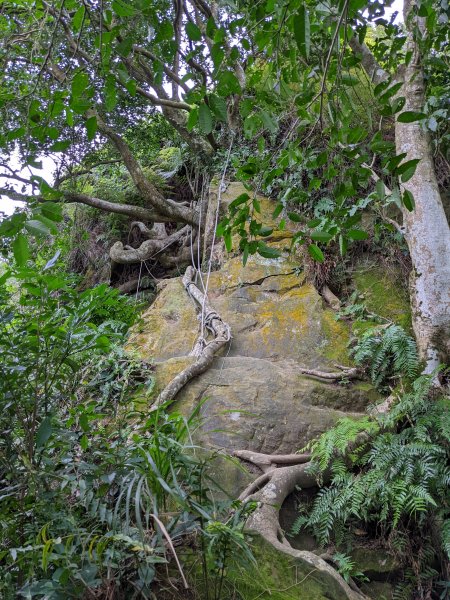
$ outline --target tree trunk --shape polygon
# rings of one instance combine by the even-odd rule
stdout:
[[[413,266],[411,277],[411,298],[413,325],[421,358],[426,362],[425,373],[430,373],[442,362],[448,361],[450,353],[449,343],[450,335],[450,230],[441,199],[434,167],[430,138],[422,122],[404,123],[396,121],[395,126],[396,154],[407,153],[406,160],[420,159],[413,177],[402,187],[413,194],[415,201],[415,209],[410,212],[404,208],[403,215],[406,238]],[[404,84],[401,93],[406,99],[404,110],[422,112],[424,107],[425,93],[424,79],[418,46],[414,39],[413,29],[414,23],[409,18],[411,7],[410,0],[404,0],[404,15],[408,33],[407,48],[413,52],[412,61],[404,68],[403,77]]]

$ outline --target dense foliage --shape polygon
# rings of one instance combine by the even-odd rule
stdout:
[[[327,546],[332,540],[340,550],[349,553],[355,540],[354,531],[362,528],[385,540],[388,547],[398,554],[401,562],[406,566],[405,579],[398,587],[396,598],[412,598],[417,591],[425,597],[434,589],[444,598],[448,590],[441,574],[446,572],[446,565],[450,557],[450,474],[449,461],[450,417],[448,397],[439,397],[430,403],[429,397],[431,377],[421,377],[415,381],[410,393],[402,393],[389,412],[375,419],[343,420],[311,444],[313,459],[311,468],[316,469],[320,477],[326,472],[331,474],[331,483],[320,490],[310,510],[299,515],[292,532],[298,533],[302,527],[310,528],[321,545]]]
[[[333,560],[348,581],[354,573],[349,551],[353,528],[363,528],[398,552],[405,572],[403,597],[441,595],[449,533],[448,400],[430,391],[430,378],[417,378],[423,367],[444,385],[449,376],[433,368],[450,357],[449,261],[448,225],[444,210],[450,178],[449,3],[445,0],[405,0],[403,20],[386,16],[393,0],[286,0],[262,2],[183,0],[3,0],[0,11],[0,194],[25,204],[0,222],[0,485],[0,596],[10,598],[148,597],[175,584],[182,595],[185,573],[177,552],[178,544],[200,554],[205,599],[220,600],[227,594],[226,570],[233,554],[244,564],[252,560],[242,529],[249,507],[214,500],[208,469],[210,458],[191,442],[197,418],[148,411],[147,400],[153,392],[152,366],[125,353],[126,332],[137,316],[137,305],[119,294],[118,288],[139,292],[146,276],[153,290],[160,278],[181,274],[188,263],[213,265],[212,239],[223,238],[226,251],[239,250],[245,264],[251,255],[279,259],[281,248],[267,245],[275,227],[264,222],[257,194],[262,191],[273,199],[273,221],[292,232],[289,251],[302,256],[306,275],[324,297],[340,293],[349,299],[339,316],[364,321],[368,314],[346,271],[361,254],[370,253],[384,265],[401,262],[405,280],[410,270],[414,339],[399,325],[371,316],[373,327],[362,327],[350,355],[381,393],[395,392],[399,399],[387,416],[342,422],[311,444],[315,473],[323,486],[309,512],[302,513],[295,527],[314,529],[320,544],[338,547]],[[229,178],[242,181],[247,191],[222,208],[208,189],[213,178],[219,179],[218,197]],[[54,174],[43,173],[42,158],[52,159]]]
[[[190,442],[195,420],[146,411],[146,403],[153,386],[151,366],[125,354],[116,343],[123,343],[125,331],[137,314],[128,300],[104,285],[80,293],[61,271],[54,273],[56,257],[39,270],[32,266],[4,272],[0,312],[0,350],[2,358],[0,385],[0,508],[1,516],[0,591],[3,598],[82,598],[89,591],[122,597],[138,593],[146,597],[161,565],[165,565],[179,540],[200,535],[204,549],[204,573],[217,587],[218,600],[223,583],[223,572],[232,555],[241,552],[251,559],[241,531],[242,522],[239,509],[229,520],[220,520],[229,503],[215,504],[209,494],[208,459]]]

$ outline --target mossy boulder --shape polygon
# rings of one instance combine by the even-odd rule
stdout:
[[[325,383],[316,378],[302,375],[300,367],[328,371],[336,370],[335,363],[351,365],[347,350],[351,332],[348,323],[335,320],[335,314],[325,306],[319,294],[302,273],[302,265],[284,251],[277,260],[252,255],[244,267],[241,256],[230,256],[217,271],[212,272],[209,280],[208,293],[210,303],[231,326],[232,340],[221,356],[217,357],[209,370],[189,383],[178,396],[173,408],[188,416],[201,402],[200,414],[203,424],[194,435],[204,445],[225,450],[250,449],[266,453],[293,453],[327,429],[343,416],[359,417],[368,405],[377,401],[380,397],[370,384],[361,382],[342,384]],[[156,393],[165,387],[174,376],[195,360],[190,353],[202,328],[194,304],[184,289],[180,277],[161,283],[156,300],[143,316],[130,341],[130,345],[143,359],[155,361]],[[233,200],[243,190],[233,183],[221,197],[224,202]],[[260,198],[264,218],[270,219],[274,204],[269,200]],[[229,482],[228,488],[236,493],[241,489],[242,479],[239,475],[236,485]],[[232,469],[227,469],[227,478],[232,476]]]

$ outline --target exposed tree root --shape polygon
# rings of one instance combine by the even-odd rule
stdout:
[[[363,373],[358,368],[339,365],[335,364],[334,366],[340,371],[334,372],[328,372],[317,370],[312,369],[300,368],[299,371],[304,374],[316,377],[322,379],[332,381],[337,381],[353,379],[363,379]]]
[[[264,472],[242,492],[239,498],[242,502],[252,501],[257,502],[257,507],[250,517],[246,527],[259,534],[279,551],[304,561],[323,573],[329,575],[340,587],[342,592],[346,593],[348,598],[353,600],[367,598],[352,581],[348,585],[334,568],[314,553],[297,550],[291,547],[280,527],[279,520],[279,512],[284,501],[297,487],[304,489],[315,487],[317,483],[315,476],[307,470],[311,456],[307,454],[277,455],[270,455],[244,450],[234,451],[234,455],[259,467]],[[382,403],[376,406],[372,411],[372,416],[381,415],[387,413],[395,400],[395,396],[391,395]],[[370,441],[369,433],[363,432],[357,436],[355,441],[348,445],[346,453],[350,453],[357,447]],[[325,483],[330,475],[325,472],[322,477]]]
[[[309,454],[298,454],[276,455],[271,455],[263,454],[246,450],[240,450],[233,453],[239,458],[247,461],[258,466],[263,472],[267,472],[277,466],[284,465],[294,465],[309,462],[311,455]]]
[[[312,552],[296,550],[287,541],[279,525],[279,511],[284,501],[297,487],[306,488],[314,487],[316,483],[315,477],[306,470],[307,464],[296,464],[284,467],[275,468],[265,473],[249,486],[240,496],[240,501],[256,501],[259,505],[247,521],[247,528],[259,534],[278,551],[305,562],[324,576],[330,578],[330,588],[339,588],[341,594],[345,594],[349,600],[359,600],[368,598],[353,584],[349,585],[332,566]],[[259,464],[262,455],[257,455],[255,464]],[[271,461],[271,456],[267,454],[267,460]],[[301,455],[292,455],[296,457]]]
[[[339,311],[341,307],[341,303],[339,299],[330,289],[327,285],[324,285],[321,290],[321,294],[324,299],[329,306],[335,311]]]
[[[196,270],[191,266],[187,268],[182,280],[184,287],[195,301],[202,312],[202,316],[204,328],[212,334],[213,338],[209,342],[200,335],[192,353],[198,359],[186,368],[173,379],[160,394],[152,407],[152,411],[164,404],[172,403],[178,393],[189,381],[207,370],[212,363],[217,352],[227,344],[231,338],[231,331],[229,325],[223,321],[219,314],[209,305],[206,297],[194,283],[194,279],[196,275]]]
[[[110,257],[113,263],[122,264],[135,264],[152,258],[157,254],[162,252],[171,245],[181,241],[189,235],[190,231],[190,226],[188,225],[168,236],[164,233],[158,237],[154,237],[157,231],[153,228],[149,229],[143,224],[139,222],[139,228],[141,232],[145,232],[147,236],[152,236],[145,241],[136,249],[129,246],[125,246],[119,241],[114,244],[110,250]]]

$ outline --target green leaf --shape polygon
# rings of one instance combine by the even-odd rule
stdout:
[[[323,253],[319,247],[315,244],[310,244],[308,247],[308,252],[312,258],[318,262],[323,263],[325,259]]]
[[[209,101],[210,107],[217,119],[227,122],[227,106],[226,101],[222,98],[218,96],[214,95],[209,95]]]
[[[257,250],[258,254],[265,258],[271,259],[275,259],[280,257],[281,255],[280,251],[275,248],[273,248],[261,241],[258,242]]]
[[[36,219],[40,222],[45,226],[46,226],[51,234],[55,235],[58,233],[58,229],[53,220],[49,219],[45,216],[41,214],[36,214]]]
[[[406,209],[410,212],[412,212],[415,206],[415,203],[413,195],[409,190],[405,190],[402,197],[402,202]]]
[[[185,29],[186,29],[186,33],[190,40],[193,41],[199,41],[203,38],[202,37],[201,31],[197,25],[190,21],[187,22]]]
[[[213,121],[211,112],[208,106],[204,103],[199,106],[198,121],[199,127],[202,132],[207,135],[212,132],[213,126]]]
[[[190,112],[188,117],[186,126],[189,131],[192,131],[196,124],[197,124],[199,116],[199,111],[198,107],[194,107]]]
[[[316,241],[325,242],[330,241],[333,237],[333,235],[328,233],[329,232],[321,231],[316,231],[311,233],[311,239]]]
[[[420,162],[420,159],[413,159],[400,164],[395,170],[395,174],[399,176],[408,173],[412,170],[413,175],[414,173],[418,163]]]
[[[114,77],[112,74],[108,74],[106,78],[105,89],[105,106],[107,111],[112,111],[116,107],[118,99],[117,96],[116,82]]]
[[[290,220],[294,222],[303,222],[304,218],[300,215],[298,213],[292,212],[288,212],[287,215]]]
[[[80,446],[83,451],[85,451],[88,449],[89,445],[89,441],[86,435],[85,434],[81,437],[80,442]]]
[[[84,18],[85,13],[85,9],[84,5],[81,5],[77,10],[74,15],[72,19],[72,23],[73,31],[77,33],[80,29]]]
[[[310,47],[310,26],[309,13],[303,4],[299,9],[298,14],[294,18],[294,36],[301,55],[306,59],[309,59]]]
[[[93,117],[88,118],[85,123],[87,132],[87,137],[89,141],[92,141],[95,137],[97,130],[97,120],[95,116],[91,116]]]
[[[72,141],[68,140],[62,140],[64,141],[59,141],[54,143],[49,149],[53,152],[63,152],[67,150],[70,146]]]
[[[368,235],[366,231],[360,230],[355,229],[353,230],[349,230],[346,234],[348,238],[355,240],[364,240],[368,238]]]
[[[62,219],[62,205],[54,202],[45,202],[41,204],[40,203],[39,208],[41,212],[46,218],[59,223]]]
[[[47,226],[38,220],[30,220],[25,223],[25,227],[29,232],[38,237],[50,235],[51,233]]]
[[[223,233],[223,236],[227,252],[231,252],[232,248],[232,241],[231,232],[228,230]]]
[[[280,201],[276,206],[272,214],[272,218],[274,219],[278,217],[279,216],[283,209],[283,205]]]
[[[230,71],[225,71],[218,74],[217,85],[217,92],[220,96],[225,97],[232,94],[241,94],[241,88],[238,80],[236,76]]]
[[[89,78],[87,74],[83,72],[77,72],[73,79],[71,87],[72,95],[75,99],[79,98],[87,88],[89,84]]]
[[[36,446],[39,448],[43,447],[50,437],[52,433],[52,421],[51,417],[45,417],[42,421],[37,431],[36,436]]]
[[[246,202],[250,199],[250,196],[246,193],[242,193],[244,194],[241,194],[231,202],[229,206],[229,210],[232,210],[238,206]]]
[[[25,265],[29,257],[29,246],[27,237],[23,234],[19,233],[12,244],[14,257],[19,267],[25,266]]]
[[[277,132],[278,128],[278,125],[276,121],[272,115],[271,115],[266,111],[260,111],[260,116],[265,128],[269,130],[272,134]]]
[[[129,17],[134,16],[135,12],[134,8],[122,0],[113,0],[112,5],[111,5],[114,12],[120,17]]]
[[[397,116],[397,121],[403,123],[409,123],[418,121],[422,120],[426,118],[426,114],[425,114],[421,112],[411,111],[405,111],[401,113]]]

